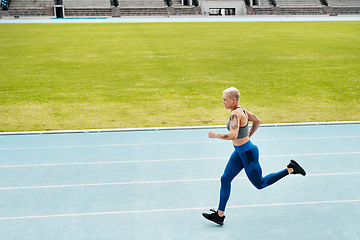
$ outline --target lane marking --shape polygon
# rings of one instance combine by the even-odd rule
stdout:
[[[168,145],[189,144],[193,144],[216,143],[229,143],[226,141],[221,141],[215,140],[217,141],[205,141],[183,142],[162,142],[158,143],[154,142],[148,143],[135,143],[113,144],[109,144],[93,145],[63,146],[29,147],[7,148],[0,148],[0,151],[19,150],[29,150],[52,149],[60,149],[83,148],[106,147],[111,147],[132,146],[136,146],[159,145]],[[278,141],[301,140],[309,140],[328,139],[332,139],[355,138],[360,138],[360,136],[330,136],[328,137],[317,137],[295,138],[290,138],[268,139],[258,139],[254,140],[254,142],[261,141]]]
[[[9,217],[0,217],[0,220],[7,220],[28,219],[50,218],[69,217],[89,216],[110,215],[130,214],[145,213],[152,213],[169,212],[182,211],[186,211],[203,210],[211,208],[209,207],[194,207],[192,208],[185,208],[163,209],[143,210],[121,211],[104,212],[82,213],[62,214],[42,215]],[[322,204],[326,204],[349,203],[356,203],[360,202],[360,199],[354,199],[352,200],[343,200],[321,201],[304,202],[282,203],[258,204],[247,205],[229,206],[226,208],[249,208],[266,207],[289,206],[307,205]]]
[[[178,183],[185,182],[210,181],[219,180],[219,178],[213,179],[203,179],[173,180],[147,181],[127,182],[107,183],[100,183],[80,184],[60,185],[37,186],[14,187],[8,187],[0,188],[0,190],[10,190],[29,189],[35,189],[52,188],[56,188],[77,187],[98,186],[124,185],[141,184],[146,184],[167,183]]]
[[[0,166],[0,168],[10,168],[33,167],[39,167],[60,166],[83,165],[92,165],[109,164],[113,164],[136,163],[143,163],[166,162],[189,161],[217,160],[222,160],[230,158],[228,157],[215,157],[213,158],[189,158],[169,159],[165,159],[143,160],[137,160],[115,161],[110,161],[88,162],[84,162],[62,163],[55,163],[33,164],[11,165],[4,165]],[[295,154],[290,154],[272,155],[268,155],[260,156],[260,159],[263,158],[290,157],[311,156],[316,156],[337,155],[360,154],[360,152],[340,152],[338,153],[317,153]]]
[[[126,182],[101,183],[76,184],[60,185],[52,185],[36,186],[32,186],[10,187],[4,187],[0,188],[0,190],[13,190],[32,189],[36,189],[59,188],[65,188],[78,187],[101,186],[105,186],[124,185],[147,184],[170,183],[178,183],[191,182],[214,181],[220,181],[220,176],[219,178],[198,179],[194,179],[172,180],[164,180],[148,181]],[[352,172],[348,173],[328,173],[312,174],[308,174],[307,177],[326,176],[337,176],[356,175],[360,175],[360,172]],[[235,179],[247,179],[247,177],[238,177]]]
[[[0,168],[6,168],[27,167],[36,167],[53,166],[57,166],[78,165],[86,165],[107,164],[112,164],[133,163],[147,163],[162,162],[166,162],[187,161],[192,161],[213,160],[218,160],[227,158],[225,157],[218,157],[216,158],[189,158],[169,159],[164,159],[144,160],[136,160],[116,161],[111,161],[91,162],[84,162],[64,163],[52,163],[46,164],[48,163],[42,164],[37,164],[17,165],[8,165],[0,166]]]

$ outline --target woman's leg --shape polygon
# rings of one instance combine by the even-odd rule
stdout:
[[[242,162],[236,151],[234,151],[231,156],[229,160],[222,176],[221,179],[220,198],[218,210],[224,212],[228,200],[230,196],[231,188],[231,183],[232,181],[239,173],[244,167]]]
[[[247,175],[252,184],[258,189],[261,189],[271,185],[289,174],[288,170],[286,169],[280,171],[276,173],[272,173],[267,175],[264,177],[262,177],[262,171],[261,167],[259,163],[259,153],[257,145],[253,145],[250,149],[240,154]]]

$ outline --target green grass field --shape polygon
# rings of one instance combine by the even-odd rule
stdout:
[[[252,111],[266,123],[360,120],[360,22],[275,22],[257,23],[133,23],[45,24],[0,24],[0,55],[1,67],[0,90],[0,131],[15,131],[81,129],[216,125],[225,124],[229,113],[222,105],[222,91],[229,86],[237,87],[242,94],[240,105]]]

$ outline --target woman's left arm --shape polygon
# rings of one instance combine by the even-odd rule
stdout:
[[[261,121],[256,115],[252,113],[245,109],[246,112],[248,116],[249,121],[251,121],[253,123],[251,128],[249,132],[249,138],[253,135],[260,125]]]

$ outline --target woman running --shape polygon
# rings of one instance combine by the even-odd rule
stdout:
[[[225,140],[232,140],[235,149],[228,162],[221,178],[220,198],[218,210],[211,209],[212,213],[204,213],[202,214],[205,218],[218,224],[223,225],[225,208],[230,195],[232,181],[239,173],[243,169],[245,169],[246,174],[251,183],[259,190],[271,185],[289,174],[300,174],[304,176],[307,174],[304,170],[296,161],[292,160],[290,162],[286,168],[276,173],[272,173],[262,178],[262,170],[259,161],[259,152],[258,147],[251,142],[250,138],[257,130],[261,122],[261,120],[252,113],[239,106],[240,93],[237,88],[232,87],[227,89],[223,92],[223,103],[226,109],[231,109],[231,115],[227,123],[228,133],[222,134],[218,134],[212,131],[208,133],[209,138],[217,138]],[[252,121],[252,125],[250,131],[248,121]]]

